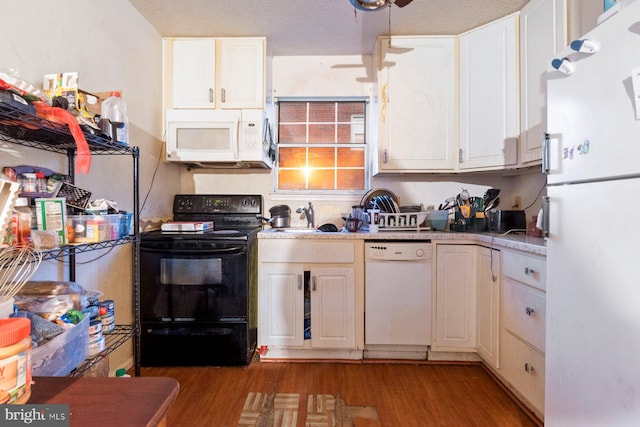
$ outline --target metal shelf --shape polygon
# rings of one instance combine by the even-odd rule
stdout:
[[[83,376],[83,374],[95,366],[103,357],[108,355],[114,351],[120,346],[129,340],[134,336],[134,329],[129,325],[116,325],[114,331],[106,333],[102,332],[105,339],[105,350],[95,355],[88,358],[71,372],[68,376],[76,377]]]
[[[136,242],[136,236],[127,236],[119,239],[86,244],[73,244],[59,248],[42,251],[42,260],[53,259],[60,259],[70,255],[76,255],[83,253],[101,249],[110,248],[126,244],[131,244]]]
[[[140,152],[139,147],[124,145],[96,135],[83,133],[92,155],[130,155],[133,160],[133,180],[132,185],[134,221],[134,235],[128,236],[115,240],[87,244],[71,245],[43,252],[43,259],[68,259],[69,280],[74,281],[76,266],[75,258],[77,254],[127,244],[132,244],[132,281],[133,325],[116,327],[115,331],[105,334],[105,350],[95,357],[89,358],[72,372],[71,376],[78,376],[97,363],[96,357],[109,354],[129,339],[133,339],[134,367],[136,376],[140,376],[140,350],[139,269],[139,164]],[[76,143],[67,125],[52,122],[18,108],[5,104],[0,104],[0,141],[56,153],[67,156],[69,173],[72,183],[75,176],[74,161],[77,149]]]
[[[76,143],[67,125],[54,123],[20,110],[8,106],[0,103],[0,139],[11,143],[57,153],[64,154],[76,149]],[[115,142],[98,136],[84,133],[84,134],[92,154],[99,155],[132,154],[135,148]]]

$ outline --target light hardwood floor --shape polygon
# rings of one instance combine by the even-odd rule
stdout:
[[[180,384],[180,394],[168,413],[167,426],[214,427],[243,426],[274,427],[367,427],[488,426],[497,427],[536,426],[541,424],[532,419],[514,402],[482,367],[476,364],[468,365],[394,363],[337,363],[321,362],[305,363],[255,361],[247,367],[175,367],[141,368],[142,376],[169,376],[177,379]]]

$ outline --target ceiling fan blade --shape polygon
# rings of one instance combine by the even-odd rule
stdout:
[[[399,7],[404,7],[411,3],[414,0],[395,0],[394,3],[396,5]]]

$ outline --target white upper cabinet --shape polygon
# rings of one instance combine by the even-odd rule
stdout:
[[[456,37],[422,37],[418,36],[396,37],[379,37],[376,54],[378,70],[378,117],[379,135],[378,148],[374,155],[374,173],[387,172],[410,172],[451,171],[455,170],[458,128],[457,115]]]
[[[460,139],[459,170],[501,168],[516,164],[517,158],[518,114],[517,47],[517,15],[510,16],[464,34],[460,38]]]
[[[567,41],[567,31],[566,0],[532,0],[520,11],[520,90],[521,94],[520,109],[520,142],[521,165],[525,166],[541,162],[541,147],[543,135],[547,128],[546,121],[547,110],[546,97],[546,70],[555,53],[564,47]]]
[[[265,38],[260,38],[164,38],[165,66],[164,84],[165,88],[165,108],[170,109],[263,109],[265,101]]]

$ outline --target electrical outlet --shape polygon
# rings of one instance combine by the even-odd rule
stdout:
[[[513,208],[518,209],[516,208],[520,208],[521,202],[521,196],[519,195],[515,195],[513,198]]]

